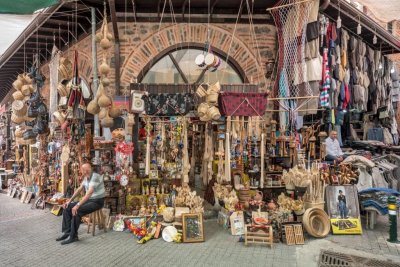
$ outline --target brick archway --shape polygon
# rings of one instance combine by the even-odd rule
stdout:
[[[142,77],[147,69],[154,64],[160,58],[163,51],[167,51],[174,47],[185,47],[184,45],[190,43],[204,44],[207,37],[207,25],[203,24],[189,24],[181,24],[179,25],[169,25],[152,34],[142,41],[140,45],[135,48],[132,52],[128,54],[126,59],[122,67],[121,81],[126,84],[131,83],[132,77]],[[257,57],[246,44],[236,37],[232,39],[233,35],[230,31],[216,25],[210,25],[211,46],[229,55],[230,59],[236,63],[238,70],[242,75],[245,81],[250,81],[253,83],[264,83],[264,73],[262,64],[257,59]]]

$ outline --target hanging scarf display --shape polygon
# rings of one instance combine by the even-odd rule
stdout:
[[[142,97],[144,101],[145,105],[145,110],[147,115],[158,116],[174,116],[185,115],[192,110],[193,106],[193,95],[188,93],[183,93],[169,94],[163,93],[161,94],[155,94],[143,95]]]
[[[52,58],[50,62],[49,62],[50,84],[50,89],[49,110],[49,117],[52,122],[54,121],[52,114],[57,111],[58,99],[57,86],[58,88],[58,75],[59,77],[58,68],[60,59],[60,55],[59,51],[56,46],[53,46],[52,53]]]

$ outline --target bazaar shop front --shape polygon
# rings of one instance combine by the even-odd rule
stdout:
[[[369,214],[368,227],[374,228],[376,215],[387,215],[387,200],[376,196],[398,196],[398,134],[397,130],[398,68],[386,55],[389,51],[399,50],[387,36],[386,30],[377,32],[379,43],[349,31],[345,24],[354,22],[348,12],[361,15],[345,2],[342,16],[333,2],[320,13],[319,1],[272,3],[262,7],[269,20],[253,11],[249,3],[243,1],[238,4],[234,19],[227,23],[213,22],[211,7],[203,20],[185,13],[187,20],[176,22],[177,16],[168,2],[159,10],[160,18],[157,22],[146,22],[130,12],[135,6],[126,5],[119,21],[113,20],[115,7],[96,8],[104,19],[99,22],[95,36],[89,34],[70,46],[64,45],[55,41],[53,50],[47,61],[37,56],[13,82],[9,95],[13,98],[8,113],[14,126],[12,135],[4,136],[14,144],[6,171],[17,175],[7,180],[9,195],[38,207],[50,206],[54,214],[61,215],[60,205],[70,197],[81,182],[79,167],[89,161],[103,177],[106,189],[105,204],[100,217],[102,226],[115,231],[129,230],[142,242],[162,236],[166,242],[207,242],[203,227],[204,217],[216,218],[222,230],[244,238],[246,243],[259,242],[270,245],[281,240],[289,245],[304,243],[305,233],[314,237],[326,237],[331,231],[335,234],[362,234],[361,214]],[[329,150],[325,143],[331,130],[336,130],[339,142],[348,157],[344,160],[328,160]],[[67,5],[59,8],[81,11],[77,5]],[[333,16],[344,19],[340,26]],[[81,30],[75,28],[74,36],[79,36]],[[90,225],[94,217],[84,220]],[[93,42],[97,44],[96,54],[93,48]],[[59,38],[64,35],[59,27]]]

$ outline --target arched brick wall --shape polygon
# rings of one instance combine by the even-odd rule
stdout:
[[[223,51],[232,59],[237,62],[246,79],[252,83],[263,85],[265,84],[264,74],[265,60],[269,53],[262,53],[261,49],[270,51],[271,56],[275,48],[275,32],[273,26],[263,25],[263,30],[259,29],[259,33],[265,31],[266,35],[257,35],[257,43],[251,37],[249,25],[241,25],[236,28],[235,36],[233,36],[234,29],[232,27],[235,25],[215,25],[210,25],[210,40],[211,46]],[[154,64],[153,59],[159,56],[159,53],[169,48],[178,46],[183,43],[191,43],[204,44],[207,39],[207,33],[208,29],[206,24],[184,24],[162,26],[159,32],[152,27],[153,33],[141,38],[140,43],[127,54],[122,66],[121,81],[124,84],[129,84],[133,77],[143,77],[143,66]],[[242,38],[246,33],[246,29],[249,36]],[[260,55],[257,50],[257,44],[260,52]]]

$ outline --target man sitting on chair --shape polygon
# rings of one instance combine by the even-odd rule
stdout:
[[[331,130],[330,135],[326,140],[325,142],[326,148],[326,155],[325,159],[328,161],[333,161],[340,162],[344,160],[344,154],[341,149],[340,146],[339,142],[337,138],[337,133],[336,131],[332,131]]]
[[[86,215],[103,208],[104,203],[105,191],[103,179],[103,176],[93,172],[91,165],[86,163],[81,166],[81,172],[84,178],[82,183],[72,196],[63,206],[63,214],[62,229],[63,235],[56,239],[56,241],[62,241],[61,244],[63,245],[78,241],[78,230],[82,216]],[[72,202],[76,196],[78,196],[83,189],[85,189],[86,195],[78,202]]]

